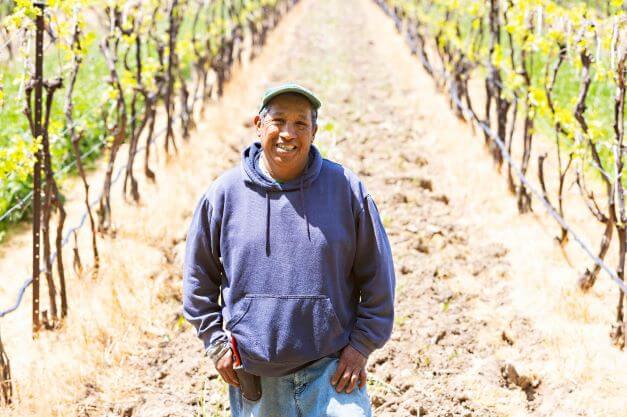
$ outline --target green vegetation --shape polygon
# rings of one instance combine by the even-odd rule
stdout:
[[[597,257],[603,261],[613,239],[618,239],[619,261],[611,278],[623,282],[627,247],[627,224],[624,132],[625,128],[627,77],[627,34],[626,4],[621,0],[597,2],[538,0],[477,1],[471,0],[375,0],[391,17],[438,86],[449,91],[452,108],[458,116],[479,125],[498,168],[505,166],[510,191],[516,194],[519,212],[524,213],[533,210],[531,188],[535,188],[543,203],[551,208],[551,213],[561,216],[559,243],[565,246],[570,236],[567,190],[575,186],[592,218],[605,226]],[[612,339],[623,348],[627,342],[627,324],[622,313],[626,295],[620,293]],[[585,291],[593,286],[602,267],[597,259],[579,278],[579,287]],[[538,163],[536,172],[528,173],[529,165]],[[531,145],[539,138],[545,141],[542,147]],[[483,92],[470,84],[470,80],[477,81]],[[544,152],[547,143],[553,145],[551,152]],[[539,186],[529,187],[536,179]]]
[[[79,56],[82,61],[72,96],[74,126],[82,134],[79,148],[86,168],[106,150],[110,148],[114,139],[104,124],[114,125],[118,94],[101,47],[102,40],[109,35],[115,42],[116,68],[124,96],[127,117],[126,138],[131,135],[131,106],[138,84],[134,44],[137,37],[142,39],[142,87],[159,96],[153,106],[164,108],[166,87],[157,80],[167,78],[169,22],[169,8],[173,1],[145,0],[136,9],[126,10],[124,1],[110,1],[106,7],[95,0],[51,0],[47,2],[48,32],[45,38],[44,79],[62,78],[64,86],[54,95],[48,131],[52,164],[56,179],[61,185],[65,176],[77,170],[65,114],[66,92],[69,82],[73,56]],[[13,3],[3,2],[0,11],[0,34],[5,34],[7,39],[0,38],[0,217],[31,193],[33,162],[37,148],[24,115],[26,85],[31,80],[34,61],[34,18],[37,13],[30,1]],[[203,74],[198,72],[199,54],[208,50],[204,71],[210,72],[225,40],[231,39],[236,26],[243,28],[263,22],[265,8],[274,8],[278,0],[222,0],[208,3],[191,0],[178,0],[176,12],[178,23],[176,38],[176,71],[173,75],[173,92],[179,94],[182,79],[191,84]],[[30,215],[30,206],[26,203],[24,208],[15,210],[0,222],[0,234],[11,224]],[[135,119],[139,121],[147,110],[144,96],[140,94],[136,99]],[[112,9],[126,20],[120,27],[109,29]],[[72,42],[73,21],[80,25],[80,51]],[[122,26],[131,32],[121,34]],[[179,98],[173,101],[179,106]],[[102,7],[99,12],[94,6]]]

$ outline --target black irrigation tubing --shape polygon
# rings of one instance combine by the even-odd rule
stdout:
[[[0,312],[0,318],[16,310],[20,305],[26,290],[32,283],[32,277],[28,277],[18,291],[16,303],[12,307]],[[87,210],[85,210],[78,225],[68,230],[65,235],[62,241],[62,247],[66,246],[72,233],[82,228],[88,215]],[[122,165],[124,166],[119,167],[115,176],[111,183],[111,187],[118,181],[121,176],[122,172],[127,170],[127,164]],[[167,128],[164,127],[155,134],[148,143],[148,145],[153,145],[157,139],[165,133]],[[90,207],[94,206],[99,202],[103,192],[101,191],[100,195],[92,200],[90,203]],[[50,263],[55,261],[57,254],[56,249],[50,256]],[[147,147],[147,145],[143,145],[134,151],[133,156]],[[46,268],[45,265],[41,272],[42,274],[46,272]],[[181,111],[176,116],[176,118],[180,117]],[[202,97],[202,94],[195,97],[196,98]]]
[[[498,146],[503,157],[512,168],[519,179],[524,185],[527,190],[531,191],[543,205],[550,215],[567,231],[594,262],[607,273],[610,277],[619,287],[621,291],[627,295],[627,285],[618,276],[617,272],[596,255],[590,247],[556,211],[537,189],[524,175],[507,150],[503,141],[493,130],[472,111],[465,106],[458,97],[457,91],[454,83],[446,72],[435,68],[419,54],[416,54],[421,63],[431,69],[432,73],[437,73],[450,83],[450,96],[460,110],[464,113],[465,117],[470,119],[476,123]]]

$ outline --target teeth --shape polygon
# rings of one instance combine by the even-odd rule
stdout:
[[[283,150],[287,151],[291,151],[297,148],[295,147],[297,146],[292,145],[277,144],[277,147]]]

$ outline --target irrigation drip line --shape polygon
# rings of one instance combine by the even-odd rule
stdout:
[[[30,276],[25,280],[23,285],[19,289],[16,302],[12,307],[0,312],[0,318],[16,310],[20,305],[26,290],[32,283],[33,278]],[[74,227],[69,229],[63,238],[61,248],[65,247],[69,241],[71,234],[82,228],[84,225],[88,214],[87,209],[85,209],[78,224]],[[135,156],[139,152],[154,144],[156,140],[166,132],[167,126],[162,128],[157,132],[153,136],[150,140],[147,145],[143,145],[139,147],[133,152],[132,156]],[[123,166],[119,167],[110,185],[113,186],[121,177],[122,172],[127,170],[128,164],[128,158],[127,161]],[[90,208],[94,206],[99,202],[105,190],[101,190],[99,196],[94,198],[89,204]],[[55,250],[50,257],[50,263],[53,263],[57,256],[57,251]],[[41,271],[42,274],[48,271],[45,265]],[[202,98],[202,94],[195,96],[194,99]],[[180,117],[181,113],[180,111],[176,116],[176,118]]]
[[[512,168],[514,172],[526,189],[532,192],[543,205],[547,211],[574,239],[589,257],[602,269],[603,269],[618,286],[623,293],[627,294],[627,285],[619,277],[616,271],[599,258],[590,247],[573,229],[554,209],[551,205],[532,183],[524,175],[507,150],[503,140],[483,121],[459,99],[455,82],[452,82],[450,75],[440,69],[435,68],[419,54],[415,54],[421,62],[422,65],[427,67],[434,73],[436,73],[449,82],[450,88],[450,96],[458,108],[463,113],[465,118],[474,121],[490,138],[499,148],[502,156]]]

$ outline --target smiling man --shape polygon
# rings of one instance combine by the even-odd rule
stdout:
[[[195,327],[219,373],[228,384],[232,416],[307,417],[331,416],[362,417],[371,416],[371,408],[366,389],[366,368],[368,356],[387,341],[392,331],[395,276],[390,246],[375,203],[355,174],[338,164],[322,158],[313,143],[317,129],[317,114],[321,102],[310,90],[295,84],[285,84],[266,91],[254,122],[259,140],[244,150],[240,166],[228,171],[213,182],[196,207],[187,237],[183,287],[183,314]]]

